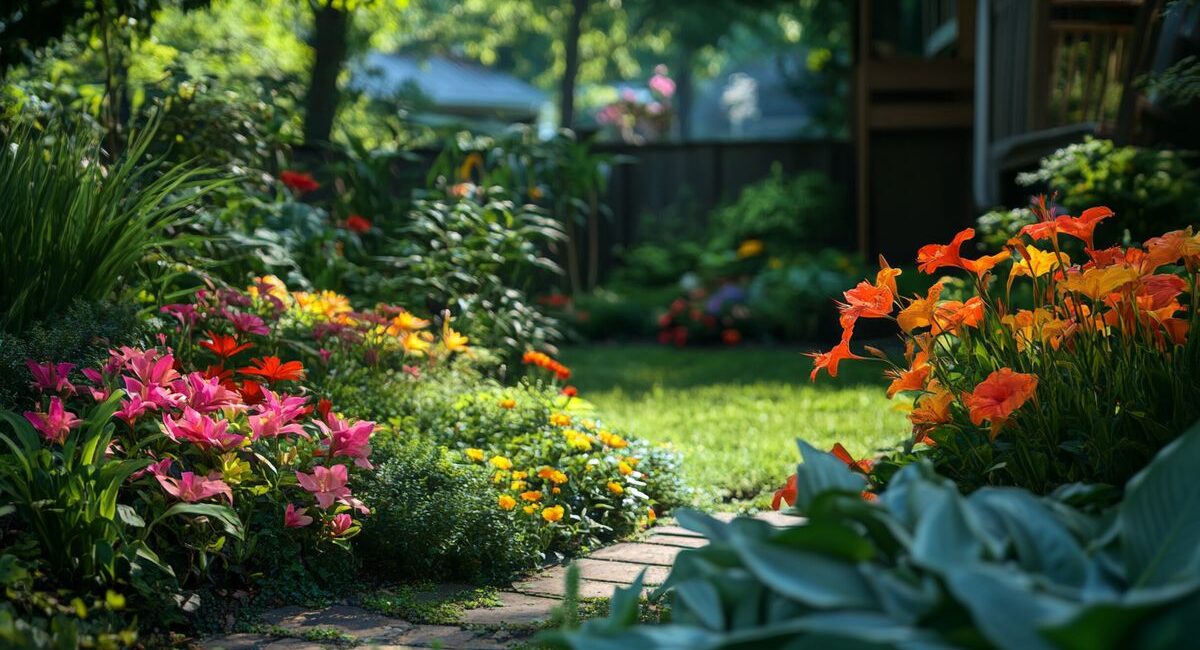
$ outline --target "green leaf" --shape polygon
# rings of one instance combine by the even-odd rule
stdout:
[[[1011,540],[1022,567],[1028,571],[1043,574],[1057,582],[1077,587],[1083,584],[1087,574],[1088,560],[1079,543],[1042,502],[1027,491],[1009,488],[983,488],[970,496],[968,501],[975,509],[994,538]]]
[[[1180,437],[1160,451],[1147,467],[1128,482],[1126,499],[1121,506],[1118,518],[1128,583],[1134,586],[1147,587],[1197,579],[1200,561],[1200,481],[1196,481],[1196,469],[1200,464],[1200,421]]]
[[[944,572],[946,584],[958,603],[970,612],[975,624],[987,639],[1003,650],[1053,650],[1054,645],[1039,633],[1039,628],[1061,622],[1074,614],[1078,606],[1036,591],[1029,576],[1004,567],[992,565],[956,566]]]
[[[875,608],[877,603],[868,585],[856,565],[815,553],[786,548],[773,544],[737,537],[732,540],[733,546],[749,571],[771,589],[812,607],[825,608]]]
[[[218,504],[200,503],[178,503],[173,505],[151,523],[147,530],[147,534],[160,522],[172,516],[183,516],[187,515],[208,517],[218,522],[226,533],[238,539],[242,539],[244,535],[242,524],[236,512],[230,507]]]
[[[858,532],[845,526],[823,521],[814,521],[782,531],[769,540],[774,544],[841,558],[851,561],[868,561],[874,557],[875,547]]]
[[[712,583],[705,579],[693,579],[678,584],[675,588],[675,603],[673,609],[685,607],[691,610],[691,614],[694,619],[710,629],[719,631],[724,629],[726,624],[724,612],[719,593]]]
[[[802,440],[797,440],[804,462],[797,467],[797,497],[794,506],[800,512],[806,512],[809,506],[818,495],[830,491],[840,491],[858,493],[864,489],[867,480],[861,475],[853,472],[841,461],[831,454],[818,450]]]

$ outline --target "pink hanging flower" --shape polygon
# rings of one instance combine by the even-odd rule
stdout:
[[[252,434],[252,439],[269,438],[293,434],[308,437],[302,425],[294,421],[310,412],[306,409],[307,398],[296,396],[286,396],[281,399],[276,393],[264,388],[262,392],[263,400],[257,407],[257,413],[252,415],[248,419]]]
[[[330,533],[332,537],[340,537],[352,526],[353,520],[349,514],[343,513],[334,516],[328,525]]]
[[[284,518],[284,526],[290,528],[295,528],[304,527],[310,524],[314,521],[313,517],[305,515],[307,508],[301,508],[297,509],[294,504],[288,503],[285,509]]]
[[[263,335],[268,335],[270,332],[263,319],[253,314],[241,312],[225,311],[224,316],[234,327],[238,332],[250,334]]]
[[[330,411],[325,417],[325,421],[317,420],[316,424],[328,438],[322,442],[327,448],[326,454],[330,457],[342,456],[354,458],[357,466],[364,469],[373,469],[369,459],[371,448],[369,441],[375,427],[375,423],[370,421],[358,421],[351,425]]]
[[[64,443],[71,429],[78,428],[82,421],[72,413],[64,409],[61,399],[57,397],[51,397],[48,412],[44,413],[29,411],[24,412],[24,416],[42,435],[48,441],[60,444]]]
[[[313,495],[321,509],[327,509],[332,506],[334,502],[350,495],[350,491],[346,486],[348,475],[347,467],[341,463],[330,468],[322,466],[314,466],[312,475],[296,471],[296,477],[301,487]]]
[[[59,363],[47,362],[41,365],[30,359],[26,359],[25,364],[33,376],[32,385],[40,392],[48,392],[72,395],[76,394],[76,387],[69,381],[68,377],[75,364],[69,363]]]
[[[176,479],[166,475],[156,475],[157,480],[165,491],[183,501],[191,503],[207,499],[219,495],[224,495],[231,506],[234,498],[230,487],[223,480],[199,477],[192,472],[183,472],[180,479]]]
[[[181,418],[173,419],[167,414],[163,413],[163,428],[168,437],[177,442],[188,441],[205,450],[215,448],[226,451],[238,448],[245,442],[245,437],[228,431],[229,422],[225,420],[215,420],[198,412],[190,407],[186,407]]]

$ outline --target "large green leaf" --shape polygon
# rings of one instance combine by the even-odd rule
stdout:
[[[1159,452],[1150,464],[1128,483],[1126,497],[1120,509],[1119,522],[1127,580],[1132,586],[1151,587],[1179,581],[1196,581],[1200,570],[1200,481],[1196,480],[1197,469],[1200,465],[1200,421],[1176,440]]]
[[[1065,621],[1076,612],[1077,607],[1066,601],[1037,592],[1029,576],[998,565],[955,566],[944,573],[947,586],[958,602],[970,611],[976,626],[993,644],[1004,650],[1054,650],[1054,645],[1039,632],[1040,628]]]
[[[1016,553],[1016,558],[1025,570],[1043,574],[1057,582],[1073,586],[1081,586],[1087,576],[1088,560],[1080,544],[1042,502],[1027,491],[1008,488],[984,488],[971,495],[968,501],[975,509],[988,532],[995,538],[1010,540]]]
[[[804,462],[797,467],[797,497],[794,506],[800,512],[806,512],[813,500],[821,494],[830,491],[838,491],[858,493],[864,489],[867,480],[862,475],[852,472],[848,466],[831,454],[818,450],[802,440],[797,440]]]
[[[772,590],[810,606],[818,608],[875,608],[877,604],[868,584],[856,565],[837,559],[810,552],[796,550],[770,543],[735,537],[731,543],[748,570]]]

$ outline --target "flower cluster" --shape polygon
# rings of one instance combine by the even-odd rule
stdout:
[[[660,344],[684,347],[690,343],[704,343],[718,340],[724,345],[735,346],[743,341],[743,331],[747,328],[751,313],[746,304],[747,298],[746,291],[736,283],[726,282],[710,293],[700,287],[673,301],[665,312],[658,317],[659,332],[657,339]]]
[[[916,257],[921,271],[930,275],[944,268],[965,271],[975,286],[975,294],[952,300],[941,298],[953,281],[939,279],[924,296],[899,297],[895,279],[901,272],[882,261],[874,282],[862,282],[846,292],[839,308],[843,336],[835,348],[814,356],[813,379],[822,369],[836,377],[840,361],[861,358],[849,345],[858,319],[893,319],[905,343],[904,364],[892,364],[884,352],[868,348],[870,356],[890,363],[888,397],[903,393],[915,396],[909,416],[914,434],[905,449],[920,448],[946,472],[968,484],[1014,483],[1040,491],[1077,479],[1121,484],[1197,415],[1194,392],[1197,352],[1195,292],[1200,261],[1200,237],[1189,228],[1149,239],[1141,246],[1097,248],[1093,238],[1096,225],[1114,214],[1102,206],[1075,216],[1051,214],[1043,202],[1034,208],[1040,220],[1022,228],[1001,253],[972,259],[962,255],[961,246],[975,235],[968,227],[948,243],[923,246]],[[891,460],[902,463],[913,458],[907,451]]]
[[[560,381],[565,381],[571,377],[571,373],[570,369],[560,362],[554,359],[545,353],[536,351],[528,351],[523,354],[522,362],[526,365],[532,365],[547,371]]]

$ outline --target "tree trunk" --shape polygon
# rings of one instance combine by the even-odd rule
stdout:
[[[582,21],[587,9],[587,0],[572,0],[572,11],[564,38],[565,60],[565,66],[560,88],[560,123],[563,128],[572,128],[574,123],[574,98],[579,65],[579,44]]]
[[[315,54],[306,101],[306,110],[303,129],[305,145],[327,144],[330,138],[339,100],[337,81],[347,54],[347,39],[349,16],[345,11],[334,9],[331,2],[315,10],[313,45]]]
[[[675,105],[678,138],[682,143],[691,140],[691,111],[693,100],[693,90],[692,67],[695,50],[689,45],[685,45],[681,53],[679,67],[675,77],[676,84]]]

